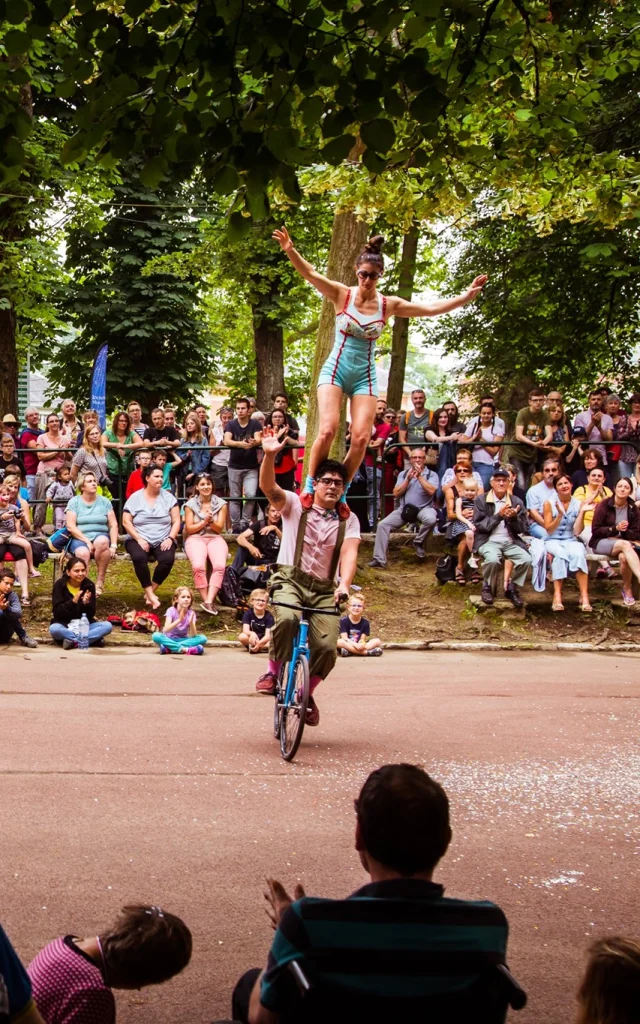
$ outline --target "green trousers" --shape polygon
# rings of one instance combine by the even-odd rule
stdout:
[[[275,601],[298,605],[330,611],[334,611],[334,598],[335,584],[331,581],[318,580],[295,567],[286,566],[279,569],[271,578],[270,587],[278,586],[272,596]],[[339,617],[335,615],[310,615],[308,639],[310,655],[310,675],[326,678],[333,668],[337,657],[337,643],[339,635]],[[272,659],[285,662],[290,660],[300,619],[302,613],[275,605],[274,610],[275,621],[269,653]]]

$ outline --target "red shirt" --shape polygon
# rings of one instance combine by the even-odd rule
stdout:
[[[374,433],[372,439],[373,441],[381,439],[386,440],[389,436],[392,430],[392,424],[385,422],[375,425]],[[368,452],[365,456],[365,465],[368,466],[373,467],[374,463],[374,455]],[[381,455],[384,448],[382,445],[378,450],[378,455]]]
[[[141,469],[136,469],[131,474],[128,481],[125,494],[125,498],[127,499],[135,492],[144,488],[144,484],[141,473]]]
[[[38,470],[39,460],[37,455],[33,449],[30,449],[21,453],[21,457],[25,467],[26,475],[35,475]],[[17,447],[27,449],[27,443],[31,441],[36,441],[42,432],[39,428],[32,429],[28,427],[20,435],[19,439],[16,440]]]
[[[28,967],[28,973],[32,984],[33,996],[39,1011],[47,1024],[114,1024],[116,1015],[115,1001],[112,991],[106,984],[100,970],[87,954],[74,945],[72,937],[68,936],[53,941],[40,952]]]

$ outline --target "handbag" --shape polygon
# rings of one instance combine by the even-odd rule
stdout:
[[[435,573],[436,578],[441,586],[455,580],[456,560],[452,554],[445,554],[438,559],[436,564]]]

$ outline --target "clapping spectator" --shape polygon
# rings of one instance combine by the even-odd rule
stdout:
[[[607,937],[598,940],[590,946],[588,964],[577,995],[579,1007],[575,1024],[637,1024],[640,1004],[640,943],[633,938],[619,937]]]
[[[232,567],[239,575],[244,565],[275,565],[277,561],[282,537],[282,517],[280,511],[270,504],[266,508],[266,524],[255,523],[237,537],[237,548]]]
[[[584,427],[586,438],[590,446],[599,451],[602,457],[604,467],[608,465],[607,449],[604,444],[597,442],[611,441],[613,437],[613,422],[610,416],[603,412],[603,396],[599,390],[593,390],[589,396],[589,408],[585,411],[578,414],[574,420],[574,427]]]
[[[475,528],[474,551],[482,555],[484,580],[481,596],[483,602],[488,605],[493,604],[499,569],[505,559],[513,562],[513,574],[505,588],[505,596],[517,608],[521,608],[524,603],[519,590],[524,584],[531,557],[523,539],[529,532],[528,516],[521,500],[509,492],[509,474],[507,470],[499,467],[494,471],[491,481],[491,490],[485,495],[478,497],[475,502],[474,523]]]
[[[35,506],[33,519],[34,527],[37,533],[42,533],[46,515],[46,492],[49,486],[55,479],[56,471],[62,466],[71,462],[71,454],[63,450],[70,448],[70,441],[68,437],[61,434],[59,417],[53,413],[47,415],[46,424],[47,429],[37,438],[36,449],[39,461],[35,484]]]
[[[130,418],[132,431],[133,429],[143,441],[148,426],[146,423],[142,422],[142,410],[140,404],[136,401],[130,401],[127,407],[127,412]]]
[[[72,539],[69,544],[69,551],[82,559],[88,567],[89,559],[94,558],[97,568],[96,595],[100,597],[104,588],[106,572],[110,562],[116,556],[118,537],[118,523],[111,502],[105,497],[98,494],[98,479],[93,472],[87,471],[79,480],[79,494],[71,497],[66,507],[66,527]]]
[[[122,908],[113,926],[97,935],[79,938],[69,935],[55,939],[40,952],[28,967],[34,996],[45,1024],[114,1024],[116,1017],[116,1005],[112,989],[133,991],[165,982],[182,971],[191,960],[192,940],[190,931],[181,919],[158,906],[132,904]]]
[[[56,472],[55,480],[49,486],[46,492],[47,504],[52,505],[54,530],[61,530],[65,524],[65,511],[67,504],[75,494],[75,488],[70,478],[71,472],[69,466],[62,466]]]
[[[378,524],[372,560],[368,563],[371,568],[386,568],[389,542],[392,530],[401,528],[410,522],[417,522],[419,527],[413,541],[415,553],[421,561],[426,557],[424,545],[429,534],[434,528],[437,518],[434,506],[434,499],[438,486],[438,478],[435,472],[426,468],[426,458],[424,450],[413,448],[410,460],[411,468],[400,472],[393,496],[399,501],[398,507]]]
[[[0,645],[8,644],[14,634],[22,646],[29,648],[37,648],[38,642],[34,639],[29,637],[22,622],[22,610],[20,601],[13,588],[16,579],[13,571],[0,563]]]
[[[9,435],[3,435],[0,441],[0,483],[4,478],[6,469],[10,466],[18,466],[22,475],[26,475],[26,469],[24,461],[16,455],[16,445],[13,438]]]
[[[634,393],[630,399],[631,412],[626,416],[626,426],[623,432],[619,434],[619,439],[626,442],[622,447],[619,466],[621,476],[633,477],[635,464],[640,452],[640,393]]]
[[[566,474],[562,473],[554,479],[554,495],[546,499],[543,505],[543,521],[546,532],[545,551],[553,557],[551,569],[553,584],[553,600],[552,609],[555,613],[564,611],[562,600],[563,586],[569,572],[575,573],[580,595],[580,610],[584,612],[592,612],[588,592],[588,569],[585,546],[574,534],[574,526],[580,511],[580,503],[571,493],[571,478]]]
[[[262,438],[262,424],[256,419],[250,418],[250,399],[241,397],[236,403],[236,417],[225,426],[224,442],[231,450],[228,469],[229,477],[231,517],[233,533],[238,534],[248,527],[255,509],[255,499],[258,487],[258,451]],[[238,500],[244,496],[245,500],[244,505]]]
[[[43,432],[39,427],[39,414],[37,409],[30,407],[25,412],[26,427],[19,436],[19,448],[26,449],[22,456],[26,471],[26,478],[30,501],[35,500],[35,491],[36,477],[39,461],[36,451],[37,439]]]
[[[136,432],[132,430],[130,416],[124,412],[118,412],[114,415],[111,428],[105,431],[102,437],[103,445],[106,450],[106,459],[108,475],[112,483],[111,490],[114,500],[121,501],[125,495],[128,479],[134,467],[134,454],[142,445],[142,441]]]
[[[123,527],[129,535],[125,542],[125,547],[132,560],[136,575],[145,593],[145,603],[154,610],[161,606],[155,592],[168,576],[174,564],[177,539],[180,529],[180,517],[177,501],[171,493],[163,490],[163,476],[161,468],[151,465],[142,470],[144,489],[136,492],[127,499],[123,514]],[[148,563],[154,559],[157,563],[152,580]]]
[[[86,425],[81,447],[74,455],[70,473],[70,478],[73,484],[77,480],[78,476],[91,472],[95,474],[100,486],[109,488],[113,485],[109,475],[106,451],[103,442],[103,438],[100,426],[96,423]]]
[[[203,634],[196,634],[196,614],[193,608],[193,594],[188,587],[181,586],[175,589],[171,605],[166,612],[163,630],[152,635],[152,640],[158,644],[160,654],[173,653],[191,655],[203,655],[207,637]]]
[[[214,605],[219,590],[222,584],[228,553],[227,543],[221,535],[225,528],[227,508],[225,502],[215,494],[215,486],[210,473],[201,473],[195,479],[195,494],[186,502],[185,509],[184,547],[193,569],[194,583],[202,599],[201,608],[210,615],[217,615]],[[207,579],[207,567],[209,563],[211,567],[209,579]]]
[[[573,495],[580,503],[580,510],[574,528],[575,533],[585,545],[589,546],[591,542],[592,526],[595,510],[598,504],[605,499],[612,496],[612,491],[605,484],[605,474],[603,468],[596,466],[589,471],[587,485],[576,488]],[[606,561],[597,571],[597,575],[603,577],[612,577],[616,574]]]
[[[504,440],[504,428],[500,429],[496,424],[495,408],[493,404],[485,401],[481,404],[478,416],[472,418],[466,428],[464,440],[468,442],[476,442],[472,449],[472,468],[480,475],[484,491],[489,487],[494,465],[499,459],[501,451],[499,444]]]
[[[88,640],[90,645],[103,646],[105,637],[112,632],[112,623],[97,621],[95,617],[96,605],[96,593],[94,585],[87,575],[85,560],[77,556],[72,556],[64,566],[62,576],[54,583],[52,598],[52,620],[48,631],[56,643],[61,643],[65,650],[78,648],[79,634],[70,624],[82,618],[83,613],[87,617],[89,624]]]
[[[457,553],[458,559],[455,574],[456,583],[466,585],[465,567],[473,551],[475,535],[475,527],[473,522],[475,509],[475,502],[478,495],[478,483],[470,474],[461,477],[456,485],[447,491],[447,515],[450,525],[448,535],[451,540],[457,541]],[[470,582],[479,582],[480,578],[476,570]]]
[[[278,439],[284,442],[284,446],[275,459],[275,471],[277,484],[284,490],[295,491],[295,474],[297,459],[297,438],[291,437],[289,425],[284,412],[279,409],[274,409],[271,414],[271,428]]]
[[[378,657],[383,654],[382,643],[378,637],[371,637],[370,621],[364,617],[365,601],[363,596],[359,594],[349,596],[346,614],[340,618],[340,634],[337,645],[342,657],[357,656],[373,656]]]
[[[535,469],[538,456],[552,441],[552,431],[549,413],[543,407],[545,395],[541,388],[534,388],[529,393],[529,404],[518,412],[515,423],[515,443],[511,443],[508,449],[507,457],[516,469],[519,485],[525,492],[528,488],[530,479]]]
[[[248,601],[249,608],[242,616],[242,630],[238,638],[242,645],[247,649],[250,654],[256,654],[266,652],[271,641],[271,632],[275,623],[274,616],[267,610],[268,592],[263,589],[254,589],[249,596]]]
[[[632,592],[632,574],[640,583],[640,561],[636,548],[640,541],[640,513],[632,497],[632,486],[629,478],[621,478],[617,483],[613,494],[599,502],[593,513],[592,531],[590,543],[594,553],[619,558],[623,580],[622,595],[625,605],[630,606],[636,604]]]

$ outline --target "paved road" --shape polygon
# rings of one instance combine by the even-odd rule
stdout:
[[[271,934],[261,906],[262,876],[271,872],[289,884],[300,878],[308,892],[339,896],[365,882],[353,846],[353,797],[371,768],[399,758],[421,763],[445,784],[452,802],[454,841],[438,875],[450,894],[494,899],[506,910],[511,926],[510,965],[531,996],[528,1008],[516,1018],[522,1024],[563,1024],[574,1016],[573,996],[587,943],[600,933],[640,932],[638,700],[640,696],[640,658],[622,654],[491,654],[388,652],[381,660],[342,661],[319,693],[322,725],[306,733],[296,764],[285,766],[270,735],[271,701],[251,692],[258,661],[234,650],[211,651],[203,658],[163,657],[145,650],[78,652],[12,649],[0,653],[0,919],[26,960],[59,933],[94,934],[126,900],[160,903],[184,917],[194,932],[195,954],[187,973],[162,988],[118,994],[121,1024],[205,1022],[227,1012],[230,988],[241,968],[263,962]]]

